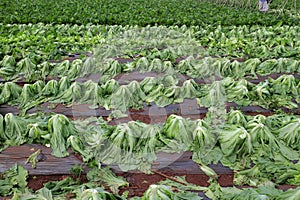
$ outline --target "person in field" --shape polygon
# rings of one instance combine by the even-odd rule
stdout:
[[[259,0],[259,11],[263,12],[267,12],[269,9],[269,0]]]

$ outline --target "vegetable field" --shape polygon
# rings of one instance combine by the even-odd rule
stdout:
[[[259,200],[266,199],[279,200],[283,199],[300,200],[300,25],[300,0],[273,1],[267,13],[258,12],[257,1],[151,0],[146,1],[132,0],[101,0],[85,1],[71,0],[49,1],[1,0],[0,5],[0,199],[25,200],[96,199],[131,199],[135,200],[168,199]]]

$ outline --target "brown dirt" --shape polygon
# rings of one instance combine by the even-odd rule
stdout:
[[[126,174],[122,176],[127,178],[126,179],[130,182],[130,188],[125,188],[122,190],[128,190],[129,192],[129,197],[138,196],[142,196],[143,194],[148,188],[151,184],[155,184],[166,179],[166,178],[160,175],[156,174],[146,175],[148,174]],[[171,176],[186,176],[186,180],[191,183],[196,184],[200,186],[208,186],[209,184],[207,183],[208,179],[209,178],[205,175],[197,174],[193,175],[179,174],[173,174],[167,173],[165,172],[166,175]],[[225,183],[220,183],[223,184]]]
[[[28,187],[35,191],[43,187],[43,184],[52,181],[57,181],[62,180],[68,176],[65,175],[39,175],[35,176],[29,176],[28,180]]]
[[[127,179],[130,185],[129,187],[119,189],[121,195],[125,191],[129,191],[129,197],[138,196],[142,196],[143,194],[148,188],[151,184],[155,184],[166,179],[165,177],[158,174],[154,174],[134,173],[127,172],[125,173],[118,173],[117,175],[121,176]],[[45,175],[41,175],[37,176],[29,176],[28,181],[28,187],[35,191],[43,187],[43,184],[52,181],[57,181],[65,179],[69,175],[51,175],[53,176]],[[162,172],[168,176],[186,176],[186,180],[191,183],[201,186],[209,186],[208,179],[207,175],[199,174],[188,174],[190,175],[182,174],[177,174],[166,172]],[[219,181],[220,185],[226,187],[233,186],[233,175],[229,175],[219,175]],[[86,178],[83,174],[80,178],[81,182],[86,182]],[[291,187],[286,186],[287,189]]]
[[[123,176],[130,183],[129,187],[121,188],[119,194],[121,194],[125,191],[129,191],[129,197],[138,196],[142,196],[143,194],[148,188],[151,184],[155,184],[161,181],[166,179],[166,178],[158,174],[131,173],[127,172],[125,173],[119,173],[116,175]],[[50,176],[46,175],[41,175],[37,176],[29,176],[28,181],[28,187],[35,191],[43,187],[43,184],[50,181],[57,181],[65,179],[69,175],[54,175]],[[209,186],[208,179],[207,175],[199,174],[191,174],[187,175],[183,174],[176,174],[172,173],[164,172],[165,175],[170,176],[186,176],[186,180],[190,183],[205,187]],[[223,187],[233,187],[233,175],[227,174],[220,174],[218,180],[219,184]],[[287,190],[291,188],[295,188],[298,186],[286,185],[281,185],[276,188],[283,190]],[[80,176],[80,182],[87,182],[85,175]],[[4,200],[8,199],[10,198],[1,198],[0,196],[0,200]],[[250,187],[249,186],[237,187],[240,188]]]

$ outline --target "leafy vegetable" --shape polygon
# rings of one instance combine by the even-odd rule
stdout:
[[[23,167],[17,164],[16,164],[3,173],[0,173],[0,196],[7,196],[11,195],[15,192],[17,192],[24,193],[28,191],[26,179],[27,179],[28,173]]]
[[[9,113],[5,115],[4,119],[5,127],[3,132],[1,132],[2,138],[4,138],[5,141],[4,144],[9,145],[20,145],[26,142],[26,121],[23,119],[10,113]]]
[[[295,149],[299,150],[299,148],[300,148],[298,144],[300,143],[300,136],[299,132],[300,128],[300,123],[299,119],[293,119],[283,126],[283,127],[278,130],[279,136],[279,138],[285,140],[287,144]]]
[[[66,148],[66,138],[75,133],[75,129],[74,126],[69,119],[65,116],[60,114],[56,114],[51,117],[48,121],[48,129],[51,135],[50,142],[51,147],[53,150],[52,154],[58,157],[64,157],[68,155],[69,155]]]
[[[3,104],[8,102],[14,99],[18,98],[22,90],[22,88],[15,83],[11,82],[7,82],[3,85],[0,84],[0,104]]]
[[[233,163],[238,159],[253,152],[253,146],[252,141],[253,143],[250,133],[243,127],[233,126],[227,127],[225,126],[218,138],[221,148],[221,149],[226,157]]]
[[[193,132],[195,124],[193,122],[189,121],[184,118],[180,116],[172,115],[170,115],[167,120],[162,129],[160,136],[160,138],[169,149],[176,152],[185,151],[189,149],[193,141]]]
[[[118,194],[119,190],[120,187],[124,187],[129,186],[129,183],[124,179],[126,178],[118,177],[107,167],[104,168],[100,169],[95,168],[87,173],[87,179],[92,182],[98,183],[99,185],[103,185],[109,187],[109,188],[114,194]]]

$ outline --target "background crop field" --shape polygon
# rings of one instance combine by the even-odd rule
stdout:
[[[238,25],[252,25],[256,24],[269,25],[274,25],[278,23],[287,24],[299,24],[299,19],[285,14],[280,16],[266,13],[259,13],[257,8],[248,10],[249,9],[238,8],[218,5],[196,0],[152,0],[148,1],[138,0],[88,0],[83,2],[78,0],[63,0],[59,1],[55,0],[37,0],[33,1],[21,0],[2,0],[0,3],[0,22],[5,23],[36,23],[40,22],[47,23],[56,23],[86,24],[88,23],[117,25],[156,25],[200,25],[207,24]],[[280,2],[274,1],[270,8],[279,9],[281,5]],[[291,2],[286,8],[291,8]],[[297,0],[298,6],[300,2]]]

